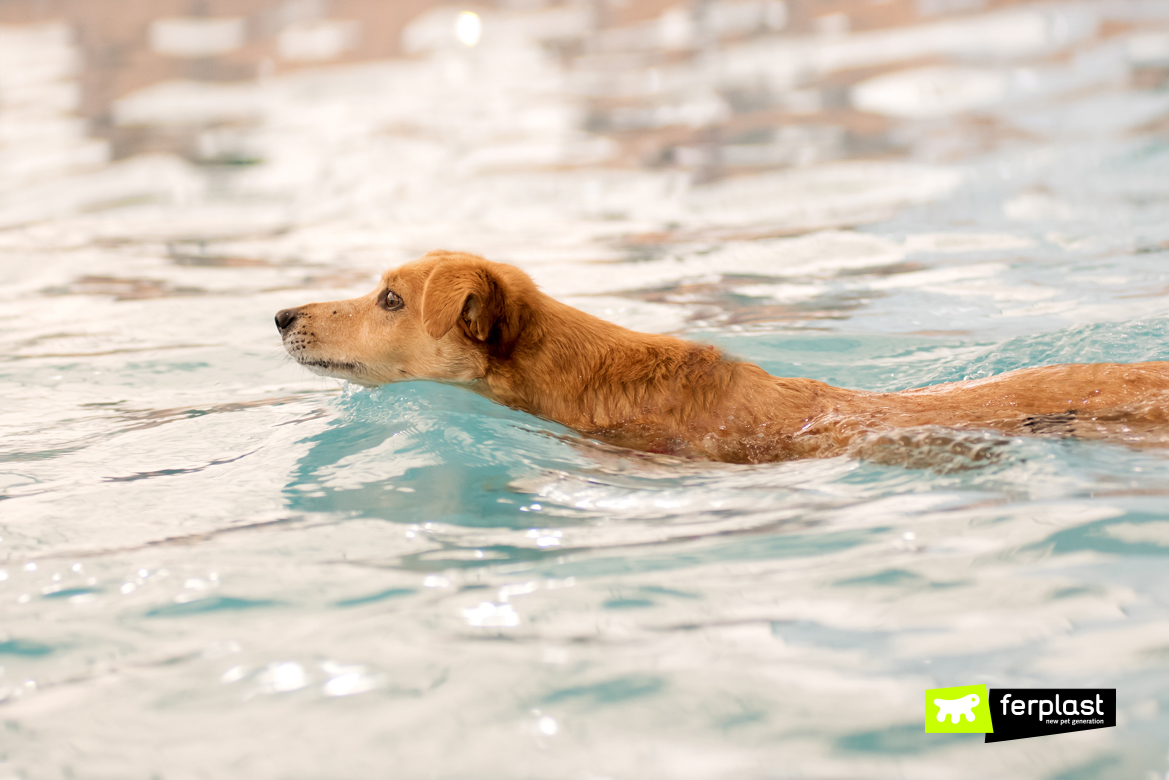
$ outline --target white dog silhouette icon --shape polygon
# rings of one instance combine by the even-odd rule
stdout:
[[[951,700],[937,698],[932,701],[938,708],[937,721],[943,722],[948,714],[951,719],[951,723],[956,724],[960,722],[960,718],[964,716],[971,722],[975,722],[975,716],[971,710],[980,703],[980,697],[976,694],[969,694],[963,697]]]

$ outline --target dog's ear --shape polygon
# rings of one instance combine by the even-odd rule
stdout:
[[[441,338],[457,325],[471,338],[488,344],[493,352],[508,352],[514,345],[527,319],[527,297],[534,286],[529,278],[519,269],[470,256],[448,255],[430,274],[423,291],[421,310],[421,320],[428,334],[434,338]]]

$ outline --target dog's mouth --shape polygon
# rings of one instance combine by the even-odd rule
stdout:
[[[343,371],[353,373],[359,372],[363,367],[361,363],[357,362],[314,359],[298,358],[298,362],[306,367],[319,369],[327,371]]]
[[[293,355],[294,359],[301,365],[316,373],[331,377],[349,380],[354,380],[365,372],[365,366],[357,361],[332,360]]]

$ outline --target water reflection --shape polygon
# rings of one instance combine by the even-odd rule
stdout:
[[[1166,772],[1165,455],[1052,435],[1022,440],[972,433],[932,441],[921,464],[849,459],[742,468],[626,453],[445,386],[342,390],[283,361],[270,315],[287,306],[366,293],[381,270],[442,245],[522,265],[556,298],[635,329],[689,334],[780,373],[880,391],[983,376],[1036,363],[1166,359],[1169,5],[1162,0],[1082,2],[732,0],[455,4],[252,0],[154,5],[0,2],[0,507],[0,701],[17,739],[4,767],[19,776],[207,772],[263,778],[310,772],[358,777],[390,762],[408,775],[762,777],[782,770],[810,777],[1141,776]],[[961,683],[1118,687],[1122,726],[1052,742],[1001,744],[991,759],[978,743],[920,733],[921,690]]]

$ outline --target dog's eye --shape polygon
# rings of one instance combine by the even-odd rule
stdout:
[[[393,291],[387,289],[379,301],[380,306],[388,311],[396,311],[404,307],[404,301],[400,296]]]

